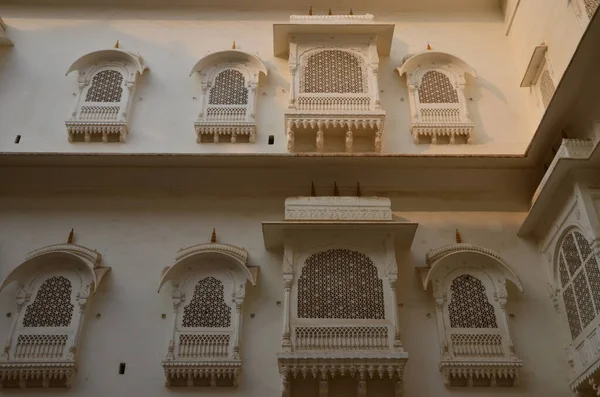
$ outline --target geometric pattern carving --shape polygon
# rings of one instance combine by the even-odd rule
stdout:
[[[210,89],[209,100],[209,104],[220,105],[246,105],[248,102],[248,90],[245,86],[245,80],[243,74],[237,70],[233,69],[229,69],[219,73],[214,82],[214,86]]]
[[[365,350],[388,349],[388,327],[368,327],[364,326],[352,327],[327,327],[320,326],[316,327],[297,327],[295,330],[296,337],[295,350]]]
[[[459,103],[458,95],[456,90],[452,85],[450,79],[445,74],[438,71],[428,71],[423,76],[418,91],[420,103]]]
[[[199,281],[195,288],[193,296],[189,304],[184,309],[183,322],[182,327],[213,327],[228,328],[231,324],[231,308],[225,303],[224,296],[224,288],[221,281],[213,277],[208,277]]]
[[[547,108],[554,94],[555,90],[554,83],[551,78],[548,70],[544,70],[540,78],[540,90],[544,107]]]
[[[503,356],[502,339],[501,335],[493,334],[452,334],[451,337],[452,348],[455,356],[483,356],[481,357],[499,356]]]
[[[18,335],[14,358],[62,358],[68,339],[68,335],[39,335],[35,334],[23,335]]]
[[[385,319],[384,309],[383,286],[382,280],[378,278],[377,269],[370,258],[359,252],[343,249],[333,249],[311,255],[306,261],[298,282],[298,318],[329,319]]]
[[[303,71],[300,75],[300,92],[305,93],[364,93],[368,92],[366,72],[363,69],[361,60],[350,52],[338,50],[324,50],[313,54],[306,60]]]
[[[206,357],[227,357],[228,353],[228,348],[230,341],[230,335],[226,334],[181,334],[179,338],[179,357],[183,358]]]
[[[485,292],[485,288],[483,284],[479,279],[467,274],[463,274],[452,281],[451,290],[452,292],[451,301],[448,306],[451,328],[498,328],[496,317],[493,306],[490,304]]]
[[[46,280],[40,287],[33,303],[27,306],[23,322],[23,327],[68,327],[72,321],[74,305],[71,302],[71,298],[72,288],[71,283],[67,278],[60,276],[56,276]]]
[[[121,72],[114,70],[105,70],[96,74],[92,79],[91,86],[87,92],[85,102],[120,102],[122,93],[122,88],[123,76]]]
[[[584,0],[584,2],[587,14],[589,18],[592,18],[596,10],[600,4],[600,0]]]
[[[597,259],[593,253],[589,243],[581,233],[575,230],[567,234],[561,242],[559,253],[559,272],[561,280],[563,300],[571,334],[574,341],[581,333],[597,316],[600,309],[600,270]]]

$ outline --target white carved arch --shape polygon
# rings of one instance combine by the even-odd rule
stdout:
[[[256,76],[257,80],[260,73],[267,77],[268,70],[262,61],[258,56],[236,49],[227,50],[211,53],[200,59],[193,67],[190,72],[190,76],[197,72],[203,73],[224,64],[235,64],[244,66]]]
[[[67,75],[73,71],[78,70],[80,71],[96,64],[105,62],[107,60],[119,60],[130,64],[134,66],[135,71],[141,75],[147,68],[141,55],[115,48],[116,49],[109,49],[94,51],[82,56],[72,63],[67,72]]]
[[[256,285],[256,268],[248,268],[247,263],[248,255],[246,250],[232,245],[219,243],[207,243],[191,246],[180,250],[176,256],[176,262],[171,266],[165,268],[162,273],[158,288],[159,293],[165,283],[178,277],[185,271],[192,262],[197,265],[202,265],[202,261],[198,261],[198,259],[209,257],[215,257],[220,259],[224,259],[230,264],[250,282],[252,286]]]
[[[91,292],[95,292],[104,276],[112,268],[101,266],[101,255],[96,251],[79,245],[71,244],[58,244],[44,247],[34,250],[27,254],[25,261],[13,269],[3,281],[0,285],[0,290],[14,281],[23,282],[28,279],[33,275],[44,270],[42,269],[50,263],[62,262],[65,267],[71,265],[83,272],[79,273],[84,276],[87,283],[91,283],[92,288]]]
[[[469,142],[475,126],[470,119],[466,102],[465,88],[467,83],[465,75],[469,74],[476,79],[477,74],[474,68],[457,56],[443,52],[435,51],[427,51],[408,57],[397,69],[400,76],[406,75],[407,82],[409,89],[409,101],[412,125],[411,130],[416,143],[430,142],[434,144],[445,142],[450,143]],[[424,78],[428,73],[432,80],[430,84],[440,84],[445,82],[440,80],[447,78],[452,87],[447,89],[455,91],[457,99],[447,103],[428,100],[423,102],[420,96],[420,87]],[[445,89],[440,85],[440,91],[432,92],[431,88],[427,91],[432,97],[441,96]],[[436,79],[436,73],[443,74]]]
[[[491,265],[501,272],[506,278],[514,283],[518,288],[520,292],[523,292],[523,287],[517,275],[501,258],[496,252],[487,248],[465,243],[458,243],[439,248],[431,251],[426,255],[426,263],[430,266],[426,276],[423,282],[424,289],[428,289],[427,288],[432,279],[437,278],[440,272],[448,271],[448,266],[452,266],[459,262],[474,263],[487,263]]]

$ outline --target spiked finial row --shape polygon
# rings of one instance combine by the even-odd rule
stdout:
[[[212,232],[211,239],[211,243],[216,243],[216,230],[214,227]]]
[[[457,228],[456,230],[456,243],[458,244],[462,243],[461,235],[460,234]]]
[[[68,236],[67,244],[73,244],[74,233],[74,229],[72,228]]]
[[[313,15],[313,11],[312,6],[309,6],[309,8],[308,15],[311,16]],[[330,7],[328,10],[328,15],[333,15],[332,10]],[[354,15],[352,7],[349,12],[349,15]]]
[[[314,182],[311,181],[311,197],[316,197],[316,191],[315,187]],[[360,183],[357,183],[356,191],[356,195],[357,197],[361,197],[362,196],[362,192],[360,187]],[[339,190],[337,184],[337,182],[334,182],[334,190],[333,194],[335,197],[339,196]]]

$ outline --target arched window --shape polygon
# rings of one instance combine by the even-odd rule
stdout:
[[[411,130],[416,143],[468,143],[475,126],[469,117],[465,96],[466,74],[476,77],[474,69],[458,58],[452,55],[440,52],[430,51],[407,58],[398,70],[401,76],[406,74],[409,91],[409,100],[412,124]]]
[[[235,49],[210,54],[199,60],[193,68],[191,74],[199,72],[202,92],[200,113],[195,124],[198,143],[254,143],[256,136],[256,108],[257,90],[260,74],[267,75],[267,68],[257,56]]]
[[[256,273],[246,266],[247,252],[240,248],[225,244],[211,243],[192,246],[179,251],[174,265],[164,269],[158,290],[168,281],[172,283],[173,319],[167,356],[163,363],[167,387],[192,386],[236,386],[242,364],[240,357],[240,335],[242,306],[245,296],[246,281],[250,281],[253,286],[256,281]]]
[[[145,69],[143,59],[139,55],[117,49],[96,51],[83,56],[73,63],[68,72],[79,70],[79,92],[74,109],[69,120],[65,121],[70,142],[125,142],[129,130],[128,123],[132,99],[134,94],[137,76],[142,74]]]
[[[322,50],[309,55],[303,64],[303,68],[300,78],[300,93],[364,93],[368,92],[366,72],[361,58],[347,51],[337,50]]]
[[[432,283],[436,307],[442,359],[440,366],[448,386],[513,386],[518,378],[521,361],[516,357],[506,319],[505,306],[507,301],[506,280],[511,280],[521,289],[518,279],[496,253],[488,249],[468,244],[459,243],[430,251],[426,258],[429,268],[424,281],[425,290]]]
[[[307,259],[298,282],[298,318],[333,319],[385,319],[382,280],[378,278],[377,270],[370,258],[359,252],[342,249],[334,249],[314,254]]]
[[[0,381],[4,387],[67,387],[76,369],[76,355],[84,310],[89,299],[103,276],[110,268],[100,267],[101,256],[97,252],[74,244],[59,244],[38,249],[28,254],[26,261],[13,270],[3,282],[0,289],[16,280],[19,285],[16,298],[17,310],[5,349],[5,356],[0,365]]]
[[[579,336],[596,318],[600,312],[600,272],[597,259],[585,237],[578,230],[573,230],[564,237],[560,245],[558,256],[560,283],[565,310],[572,339],[576,340]]]

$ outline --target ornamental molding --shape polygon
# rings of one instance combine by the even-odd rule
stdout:
[[[241,360],[222,360],[193,362],[187,361],[171,361],[166,360],[162,362],[166,380],[165,387],[175,387],[180,386],[189,387],[208,386],[212,387],[223,386],[238,386],[242,363]]]
[[[0,17],[0,47],[6,47],[13,46],[12,42],[8,37],[6,33],[6,26],[2,19]]]
[[[560,147],[535,191],[530,204],[533,206],[548,183],[549,180],[561,159],[588,159],[593,152],[595,146],[593,141],[589,139],[563,139]]]
[[[494,251],[490,249],[466,243],[458,243],[445,246],[429,251],[426,255],[426,261],[427,265],[431,266],[435,262],[440,259],[449,254],[457,252],[466,251],[478,252],[490,256],[499,260],[501,259],[499,255]]]
[[[336,23],[343,24],[360,23],[358,24],[370,23],[374,22],[374,14],[363,14],[361,15],[291,15],[289,19],[291,23],[319,23],[334,24]]]
[[[391,201],[387,198],[366,197],[296,197],[294,198],[287,198],[285,202],[285,220],[371,220],[392,221]]]
[[[477,74],[474,68],[455,55],[437,51],[428,51],[405,57],[402,64],[397,69],[400,76],[406,75],[406,79],[409,90],[409,103],[411,115],[411,133],[416,144],[423,143],[439,144],[444,143],[452,144],[465,143],[470,143],[475,127],[469,116],[465,91],[467,73],[475,78]]]
[[[34,388],[41,387],[45,388],[54,387],[70,387],[70,381],[76,372],[75,361],[45,361],[43,362],[32,362],[12,363],[0,362],[0,382],[3,388]]]
[[[80,57],[68,68],[67,75],[74,71],[78,71],[78,90],[74,107],[68,120],[65,121],[69,142],[125,142],[129,131],[129,118],[138,75],[142,75],[147,68],[141,55],[134,53],[114,48],[91,52]]]
[[[523,362],[516,360],[512,361],[508,360],[503,362],[488,360],[486,361],[466,361],[462,362],[450,361],[442,361],[440,364],[440,369],[445,379],[446,386],[464,386],[468,387],[479,386],[514,386],[517,384]]]

